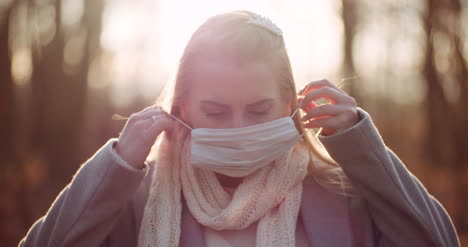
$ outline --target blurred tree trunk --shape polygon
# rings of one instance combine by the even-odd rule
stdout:
[[[447,167],[453,171],[457,198],[459,203],[456,214],[453,218],[457,227],[460,232],[468,230],[465,213],[468,208],[464,177],[468,160],[468,132],[466,128],[468,124],[466,109],[468,105],[468,74],[466,61],[463,55],[462,48],[463,43],[461,0],[449,0],[445,1],[427,0],[427,11],[423,17],[425,30],[427,34],[425,60],[423,71],[427,89],[425,102],[427,123],[426,152],[430,164]],[[442,73],[437,67],[437,51],[449,47],[438,47],[439,43],[435,41],[436,37],[447,41],[452,48],[449,61],[449,69]],[[449,82],[458,89],[458,96],[447,92]]]
[[[64,35],[61,25],[61,1],[59,0],[50,4],[54,7],[55,15],[50,16],[55,24],[55,32],[44,34],[35,34],[39,36],[50,35],[54,35],[51,41],[44,46],[37,43],[33,54],[33,63],[31,106],[31,111],[34,121],[32,128],[32,152],[45,157],[45,161],[49,166],[49,174],[54,181],[66,181],[60,178],[69,166],[69,162],[73,162],[76,156],[75,147],[75,140],[69,138],[71,134],[78,131],[74,126],[73,122],[80,113],[79,106],[76,105],[78,99],[82,94],[78,87],[72,85],[70,81],[65,79],[63,68],[64,46],[65,46]],[[40,13],[42,6],[38,6],[33,1],[31,11],[35,19]],[[77,88],[74,93],[72,88]],[[41,30],[33,30],[37,33]]]
[[[11,74],[11,63],[9,47],[9,35],[10,17],[13,7],[11,6],[7,6],[3,13],[3,16],[0,16],[0,136],[2,139],[0,142],[0,216],[4,221],[8,214],[12,212],[7,206],[9,204],[8,197],[13,194],[7,189],[9,186],[7,182],[7,170],[14,165],[16,157],[14,148],[15,144],[15,140],[13,128],[14,125],[13,120],[13,98],[14,94],[13,87],[14,86]],[[10,234],[4,226],[0,225],[0,242],[6,244],[12,244],[10,238]]]
[[[467,201],[468,197],[467,192],[466,173],[468,165],[468,133],[467,129],[468,123],[468,113],[467,109],[468,103],[468,66],[467,62],[468,58],[464,58],[463,47],[466,42],[463,38],[464,33],[463,26],[463,13],[462,8],[463,4],[462,0],[452,0],[451,5],[455,19],[455,22],[449,34],[454,46],[454,56],[453,61],[454,69],[453,73],[459,89],[459,93],[458,100],[453,104],[452,119],[453,117],[452,137],[454,144],[454,173],[456,177],[457,190],[457,194],[460,200],[459,215],[457,224],[460,230],[464,232],[468,231],[468,217],[465,212],[468,212],[468,205]]]
[[[0,16],[0,92],[0,135],[2,139],[0,142],[0,169],[4,170],[4,166],[17,162],[16,161],[15,143],[14,128],[14,84],[11,72],[11,58],[9,46],[10,18],[13,7],[12,3],[10,6],[7,6],[3,13],[3,16]],[[0,176],[4,175],[3,171]]]
[[[37,152],[44,153],[47,161],[50,165],[49,173],[56,182],[57,190],[70,180],[70,175],[74,173],[81,162],[79,143],[82,131],[83,117],[86,105],[87,83],[88,68],[92,58],[99,49],[99,37],[101,30],[101,18],[103,7],[103,1],[84,0],[84,15],[81,21],[81,26],[86,36],[83,51],[83,56],[74,73],[68,74],[64,73],[64,49],[67,41],[61,20],[61,1],[57,0],[53,3],[55,7],[55,15],[56,31],[53,40],[45,46],[38,49],[34,55],[34,69],[32,83],[31,111],[35,119],[33,129],[33,139],[32,148]]]
[[[21,109],[17,99],[16,85],[12,74],[12,64],[11,35],[17,30],[12,30],[13,24],[13,15],[17,14],[18,8],[25,2],[19,1],[14,1],[0,9],[3,15],[0,18],[0,138],[1,136],[0,148],[0,215],[5,223],[0,225],[0,242],[6,246],[13,246],[17,244],[17,240],[20,236],[23,225],[30,222],[31,217],[31,213],[25,200],[27,196],[25,192],[25,184],[22,163],[24,159],[22,150],[19,150],[19,135],[24,130],[19,128],[17,116]]]
[[[344,30],[343,49],[343,61],[342,70],[345,78],[352,78],[356,76],[355,71],[355,67],[353,57],[353,50],[354,38],[356,31],[357,26],[357,22],[356,7],[357,1],[351,0],[342,0],[342,17]],[[357,102],[360,102],[360,97],[356,88],[358,87],[356,84],[357,80],[350,80],[345,82],[344,86],[345,91],[356,99]]]
[[[84,2],[84,14],[74,33],[62,24],[62,0],[53,0],[49,1],[13,1],[9,4],[0,5],[0,138],[0,188],[0,214],[5,220],[0,226],[0,243],[10,246],[14,246],[38,217],[44,214],[56,195],[67,184],[79,165],[84,161],[79,144],[87,98],[88,85],[87,81],[88,69],[92,60],[100,51],[101,20],[104,4],[102,0],[75,0]],[[21,37],[21,46],[32,50],[32,72],[29,85],[24,86],[25,90],[18,91],[18,86],[12,77],[12,47],[10,35]],[[82,56],[72,73],[64,73],[65,47],[71,36],[85,34]],[[43,23],[55,23],[52,32],[44,33]],[[25,147],[18,145],[18,138],[30,141]],[[19,129],[18,120],[26,122],[27,130]],[[44,37],[51,40],[46,43],[40,41]],[[15,17],[21,5],[21,15]],[[25,99],[24,106],[17,99]],[[21,115],[17,114],[21,110]]]

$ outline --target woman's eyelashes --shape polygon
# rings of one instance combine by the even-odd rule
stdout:
[[[270,112],[268,111],[249,111],[249,113],[248,111],[249,115],[258,116],[264,116],[268,114]]]
[[[236,110],[232,108],[229,104],[224,104],[219,102],[208,100],[202,100],[200,108],[206,118],[215,120],[216,121],[226,121],[237,116]],[[273,99],[267,98],[251,104],[246,105],[239,114],[247,119],[251,119],[253,121],[262,121],[265,116],[269,116],[274,110],[273,103]]]
[[[208,113],[209,112],[205,113],[206,116],[210,118],[216,118],[225,117],[227,114],[227,112],[210,112]]]
[[[273,107],[272,104],[263,104],[256,106],[252,107],[248,107],[246,110],[249,116],[257,117],[261,117],[269,115],[270,112]]]
[[[230,117],[231,113],[226,111],[218,111],[214,112],[206,112],[205,115],[206,117],[211,118],[218,119],[222,119]],[[247,111],[247,116],[250,117],[262,117],[267,115],[271,112],[268,110],[264,110],[260,111],[256,110],[250,110],[252,111]]]

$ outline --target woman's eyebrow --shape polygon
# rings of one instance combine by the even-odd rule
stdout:
[[[273,102],[275,100],[272,98],[265,98],[267,99],[263,99],[247,105],[249,107],[253,107],[269,103]]]
[[[230,108],[230,106],[229,105],[220,103],[215,101],[209,100],[202,100],[201,103],[202,104],[214,106],[221,108]]]

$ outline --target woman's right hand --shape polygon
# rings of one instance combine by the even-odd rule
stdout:
[[[150,106],[139,112],[131,114],[124,127],[115,146],[115,150],[128,164],[137,169],[141,169],[144,167],[144,163],[158,135],[165,130],[170,130],[173,125],[174,125],[173,120],[160,106]]]

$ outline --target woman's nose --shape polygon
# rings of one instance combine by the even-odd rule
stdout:
[[[240,128],[249,126],[249,124],[247,120],[242,117],[234,117],[233,122],[232,120],[231,128]]]

